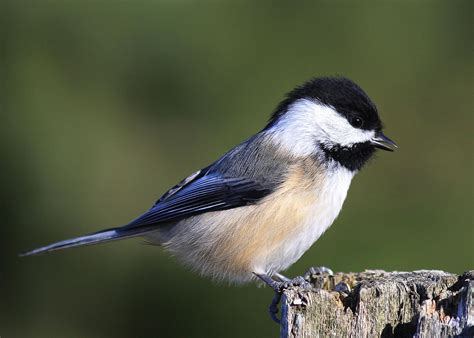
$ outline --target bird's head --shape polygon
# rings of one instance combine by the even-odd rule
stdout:
[[[313,79],[296,88],[287,95],[286,99],[281,102],[272,116],[266,128],[272,132],[276,141],[297,156],[323,155],[326,160],[336,162],[353,171],[358,171],[372,155],[376,148],[392,151],[398,146],[382,133],[382,124],[375,105],[368,96],[359,86],[349,79],[340,77],[326,77]]]

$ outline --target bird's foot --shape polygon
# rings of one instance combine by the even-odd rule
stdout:
[[[275,322],[280,323],[280,320],[277,316],[278,311],[278,306],[281,300],[281,297],[284,290],[291,287],[298,286],[306,290],[311,290],[312,286],[304,277],[300,276],[290,279],[280,274],[274,274],[281,281],[277,281],[265,274],[254,274],[258,277],[266,284],[274,290],[275,294],[269,307],[269,312],[270,316]]]
[[[332,270],[326,267],[322,266],[318,267],[310,267],[306,273],[303,276],[306,281],[311,282],[316,276],[321,275],[327,274],[331,276],[335,275],[334,274]]]
[[[274,274],[280,281],[275,280],[268,275],[264,274],[254,274],[258,277],[266,284],[270,287],[277,293],[282,293],[286,289],[291,287],[298,286],[304,289],[311,289],[312,285],[302,276],[298,276],[292,279],[291,279],[280,274]]]

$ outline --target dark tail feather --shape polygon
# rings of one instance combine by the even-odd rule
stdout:
[[[20,254],[19,257],[34,255],[74,247],[86,245],[92,245],[134,237],[138,236],[156,229],[153,227],[140,227],[132,229],[122,228],[115,228],[98,232],[91,234],[61,241]]]

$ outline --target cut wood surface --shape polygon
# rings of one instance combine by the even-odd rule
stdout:
[[[282,299],[281,337],[444,337],[449,336],[474,337],[474,269],[459,276],[441,271],[388,272],[377,270],[367,271],[359,273],[337,273],[333,276],[325,274],[313,274],[310,278],[313,289],[308,291],[300,287],[292,287],[285,290]]]

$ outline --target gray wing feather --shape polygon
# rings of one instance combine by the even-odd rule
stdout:
[[[192,178],[183,180],[185,183],[172,188],[170,192],[166,193],[151,209],[121,229],[128,229],[166,222],[175,221],[201,213],[211,211],[223,210],[243,206],[254,203],[270,193],[271,191],[262,187],[259,183],[245,178],[226,178],[214,173],[207,174],[202,177],[202,170],[200,173],[191,175]]]

